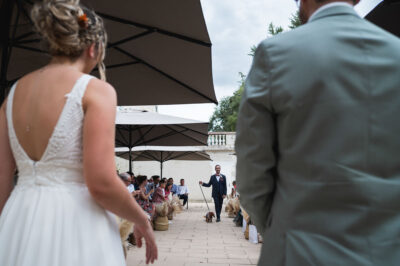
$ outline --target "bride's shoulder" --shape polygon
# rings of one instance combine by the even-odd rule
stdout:
[[[110,84],[97,78],[92,78],[89,82],[86,89],[86,92],[83,99],[83,103],[89,103],[94,101],[109,102],[116,102],[116,92],[113,86]]]

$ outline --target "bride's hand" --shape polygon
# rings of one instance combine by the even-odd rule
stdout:
[[[142,238],[144,238],[146,246],[146,264],[150,263],[148,262],[154,263],[154,262],[158,257],[158,251],[157,246],[155,240],[154,233],[152,228],[150,222],[146,221],[148,222],[144,225],[137,225],[137,223],[134,227],[134,233],[136,241],[136,243],[139,248],[142,246],[143,242],[142,243]]]

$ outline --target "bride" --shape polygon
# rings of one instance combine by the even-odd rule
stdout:
[[[139,247],[144,237],[146,245],[146,263],[153,263],[157,256],[157,249],[152,229],[147,217],[116,175],[114,156],[114,124],[116,112],[116,94],[114,88],[106,82],[103,61],[105,55],[106,33],[101,18],[92,11],[81,6],[78,0],[42,0],[34,6],[31,14],[36,30],[46,41],[52,58],[49,64],[21,78],[12,88],[8,97],[1,107],[0,114],[0,265],[38,265],[42,266],[77,265],[91,266],[125,265],[123,253],[115,217],[111,212],[135,223],[134,231]],[[88,75],[97,64],[102,80]],[[19,177],[15,188],[13,182],[16,169]]]

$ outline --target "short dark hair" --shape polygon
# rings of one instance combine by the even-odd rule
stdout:
[[[162,181],[161,179],[159,183],[162,184],[166,184],[166,182],[163,178]]]
[[[180,179],[180,181],[184,181],[186,179],[181,178],[183,179]]]
[[[147,176],[143,175],[140,175],[136,177],[137,183],[139,186],[145,181],[147,180]]]
[[[236,185],[236,181],[233,181],[232,184],[235,185]]]
[[[154,180],[159,180],[160,178],[161,177],[157,175],[153,175],[152,178]]]

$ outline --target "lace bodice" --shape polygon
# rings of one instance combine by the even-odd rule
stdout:
[[[14,130],[12,115],[12,111],[13,99],[16,86],[15,83],[10,92],[7,104],[7,112],[8,130],[11,147],[19,172],[18,186],[33,185],[47,186],[68,185],[80,185],[84,183],[83,175],[82,154],[82,145],[83,123],[84,114],[82,107],[82,99],[88,83],[92,76],[88,75],[83,75],[77,81],[70,92],[64,96],[68,97],[42,157],[39,161],[33,161],[26,153],[20,144]]]

